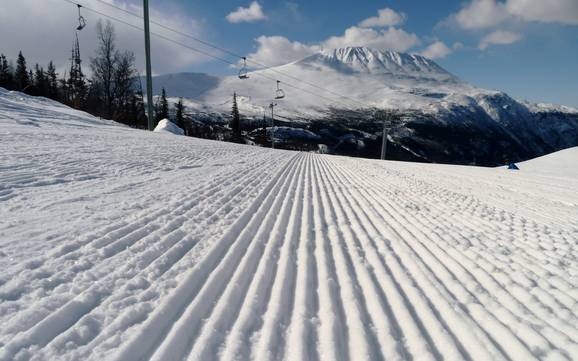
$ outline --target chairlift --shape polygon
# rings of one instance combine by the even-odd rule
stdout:
[[[84,18],[81,14],[81,7],[83,7],[79,4],[77,4],[78,9],[78,13],[79,19],[78,17],[79,24],[76,30],[79,31],[80,31],[86,26],[86,22]]]
[[[276,92],[275,99],[281,99],[285,98],[285,93],[280,87],[280,83],[281,83],[278,79],[277,82],[277,88]]]
[[[246,57],[243,57],[243,66],[240,70],[238,75],[239,79],[244,80],[249,78],[248,73],[246,62]]]

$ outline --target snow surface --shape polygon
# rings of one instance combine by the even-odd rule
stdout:
[[[561,177],[578,179],[578,147],[574,147],[528,161],[520,163],[519,166],[525,170],[530,172],[554,175],[558,175]]]
[[[161,119],[157,125],[154,130],[156,132],[165,132],[177,135],[184,135],[184,130],[179,127],[178,126],[167,119]]]
[[[102,121],[41,98],[0,91],[0,360],[336,360],[578,360],[578,180],[575,148],[522,164],[520,172],[484,168],[377,161],[266,149],[134,130]]]

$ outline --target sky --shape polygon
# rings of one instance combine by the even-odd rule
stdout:
[[[445,69],[476,86],[503,91],[518,99],[567,105],[578,107],[578,0],[467,0],[457,1],[391,0],[387,1],[365,0],[258,0],[150,0],[152,20],[266,65],[274,66],[300,59],[323,49],[347,46],[365,46],[419,54],[432,58]],[[64,0],[0,0],[0,52],[14,59],[21,49],[30,64],[54,61],[61,72],[66,69],[78,16],[76,6]],[[106,4],[142,15],[142,2],[133,0],[70,0],[83,5],[82,14],[89,24],[79,35],[85,67],[96,46],[95,25],[103,16],[91,9],[129,23],[134,27],[113,20],[116,29],[118,48],[135,52],[139,71],[144,69],[144,45],[141,20]],[[239,59],[152,24],[152,31],[190,47],[186,48],[152,36],[153,72],[159,74],[178,72],[204,72],[217,75],[234,75],[237,71],[229,64],[192,51],[191,47],[237,64]]]

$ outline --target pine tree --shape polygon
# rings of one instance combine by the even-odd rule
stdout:
[[[54,100],[58,100],[58,74],[56,73],[56,69],[52,61],[50,61],[47,70],[46,75],[47,93],[47,97]]]
[[[66,78],[66,70],[62,78],[58,80],[59,86],[59,101],[63,103],[68,104],[69,102],[69,97],[68,82]]]
[[[157,122],[164,119],[168,119],[169,117],[169,110],[168,101],[166,95],[166,91],[164,87],[163,86],[158,109],[157,118]]]
[[[184,107],[183,100],[181,97],[175,106],[175,124],[181,128],[181,129],[186,130],[184,119]]]
[[[13,81],[13,75],[7,59],[4,54],[0,54],[0,87],[11,90],[13,85],[12,83]]]
[[[16,90],[22,91],[27,88],[30,84],[30,77],[27,68],[25,59],[21,51],[20,51],[18,55],[17,64],[15,73],[14,78]]]
[[[232,119],[230,125],[230,126],[232,130],[232,141],[235,142],[241,142],[242,139],[241,134],[241,127],[240,116],[236,97],[236,93],[235,92],[233,98],[232,115]]]
[[[46,76],[43,68],[36,64],[35,68],[34,81],[34,95],[39,96],[47,96],[48,90],[47,82],[46,80]]]
[[[23,90],[26,93],[32,95],[34,95],[35,90],[34,85],[34,74],[31,68],[28,72],[29,86]]]

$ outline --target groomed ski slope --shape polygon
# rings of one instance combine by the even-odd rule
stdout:
[[[520,165],[521,171],[377,161],[279,151],[128,129],[41,99],[0,91],[0,360],[511,360],[578,360],[578,147]]]

